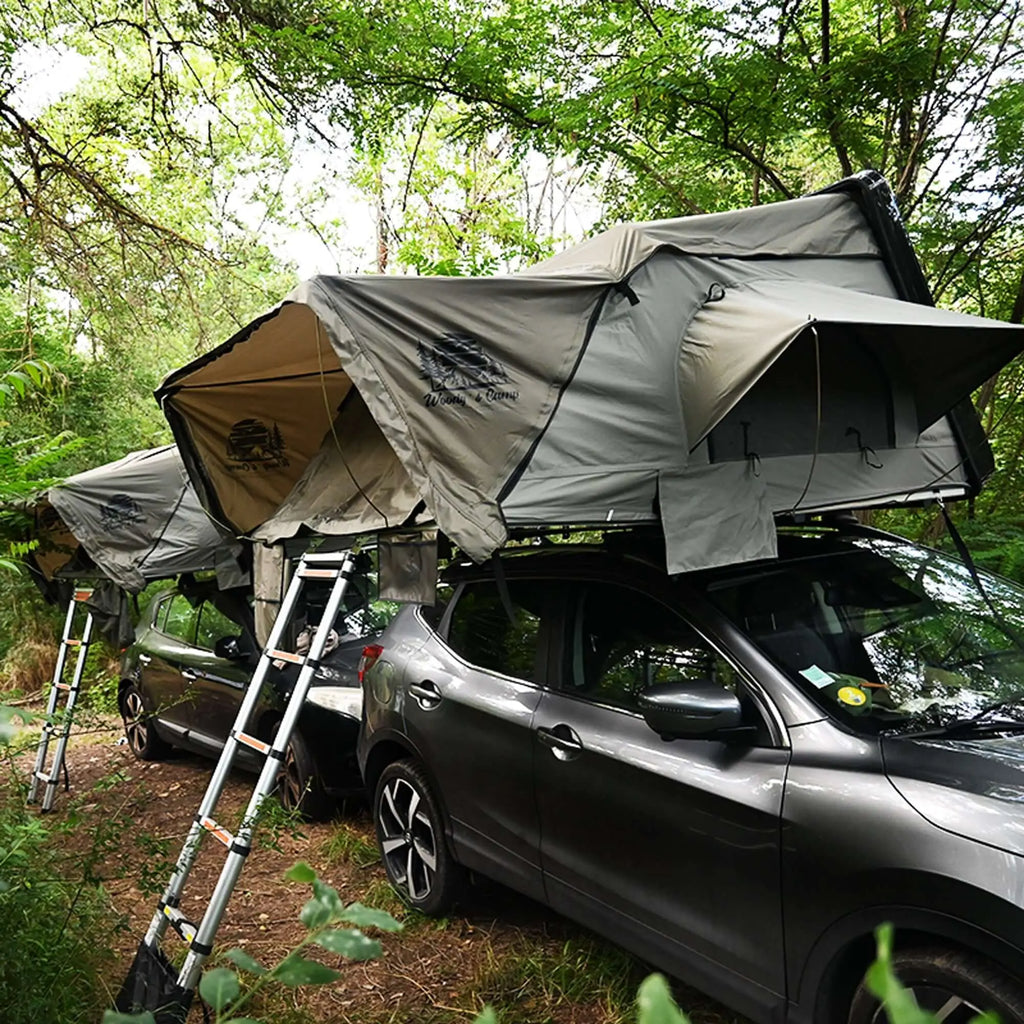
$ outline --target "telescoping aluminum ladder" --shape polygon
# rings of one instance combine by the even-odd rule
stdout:
[[[41,812],[48,812],[52,809],[61,771],[64,766],[66,748],[73,721],[73,714],[84,672],[86,659],[92,636],[93,615],[85,605],[92,595],[92,589],[75,587],[68,607],[47,704],[47,722],[43,725],[27,798],[29,803],[39,802],[40,789],[42,789]],[[70,683],[65,679],[69,650],[77,651]],[[56,733],[57,740],[51,768],[45,769],[50,740]],[[76,635],[82,617],[77,614],[80,607],[85,611],[80,636]]]
[[[252,837],[261,805],[275,788],[287,746],[353,572],[353,552],[324,554],[308,553],[302,557],[286,593],[270,635],[242,701],[233,726],[186,839],[171,878],[116,1001],[116,1007],[123,1012],[153,1010],[157,1024],[176,1024],[185,1020],[206,959],[210,956],[217,930],[251,846]],[[264,755],[263,766],[237,832],[233,834],[214,819],[213,815],[240,745]],[[273,741],[267,744],[246,731],[273,660],[282,660],[301,666]],[[187,918],[181,908],[182,893],[204,836],[207,832],[227,847],[226,859],[208,905],[197,925]],[[332,581],[329,597],[307,654],[303,656],[279,649],[284,633],[295,612],[304,583],[311,581]],[[181,970],[176,970],[159,946],[169,926],[189,945]]]

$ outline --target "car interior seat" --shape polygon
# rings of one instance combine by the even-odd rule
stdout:
[[[741,619],[752,638],[775,660],[784,666],[798,672],[815,666],[823,671],[842,671],[835,654],[815,624],[816,600],[810,581],[791,572],[773,574],[748,584],[740,593],[738,606]]]

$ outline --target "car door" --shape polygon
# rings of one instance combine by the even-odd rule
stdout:
[[[417,747],[437,787],[451,826],[455,854],[464,865],[537,897],[542,894],[538,854],[537,814],[532,791],[532,728],[534,712],[542,694],[540,682],[546,651],[546,627],[557,591],[548,581],[508,580],[504,596],[494,580],[465,583],[456,594],[441,624],[441,635],[434,634],[407,665],[403,711],[407,734]]]
[[[780,885],[780,811],[788,756],[750,698],[738,669],[666,603],[626,584],[579,583],[568,597],[563,623],[558,690],[545,695],[535,713],[536,762],[535,789],[540,821],[542,867],[550,905],[623,942],[660,966],[715,991],[749,988],[768,1004],[785,989]],[[637,710],[636,697],[650,683],[707,677],[739,693],[760,739],[740,745],[705,739],[663,740],[649,728]]]
[[[212,600],[204,600],[198,605],[196,635],[191,667],[197,677],[193,685],[198,696],[190,725],[194,741],[218,748],[223,745],[237,716],[237,712],[253,670],[251,659],[228,660],[217,656],[214,652],[216,641],[229,636],[240,637],[244,628],[215,606]]]
[[[140,675],[143,691],[160,721],[169,731],[178,736],[184,736],[192,720],[192,709],[197,696],[193,685],[197,677],[190,663],[190,655],[193,651],[197,612],[183,595],[175,593],[165,597],[156,610],[151,627],[144,638],[139,655]]]

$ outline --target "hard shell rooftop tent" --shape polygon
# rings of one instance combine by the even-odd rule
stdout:
[[[149,581],[204,570],[216,570],[221,587],[241,585],[246,577],[239,564],[240,544],[226,531],[217,526],[204,511],[186,475],[177,447],[172,445],[132,453],[119,460],[72,476],[50,489],[35,513],[40,546],[34,554],[35,565],[48,581],[57,575],[98,576],[129,592],[140,592]],[[83,568],[80,549],[92,564]]]
[[[343,535],[396,527],[423,504],[444,531],[475,558],[483,558],[503,543],[511,526],[662,522],[671,572],[774,554],[774,514],[905,503],[974,493],[991,467],[991,457],[969,399],[970,392],[1022,350],[1024,331],[1011,324],[935,309],[884,179],[869,171],[818,194],[754,209],[616,227],[517,275],[487,278],[315,277],[218,348],[171,374],[157,392],[201,499],[217,518],[269,542],[303,529]]]

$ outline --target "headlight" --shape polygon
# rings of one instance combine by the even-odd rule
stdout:
[[[344,714],[357,719],[361,718],[363,703],[363,694],[361,688],[328,686],[314,686],[309,689],[306,700],[332,711]]]

